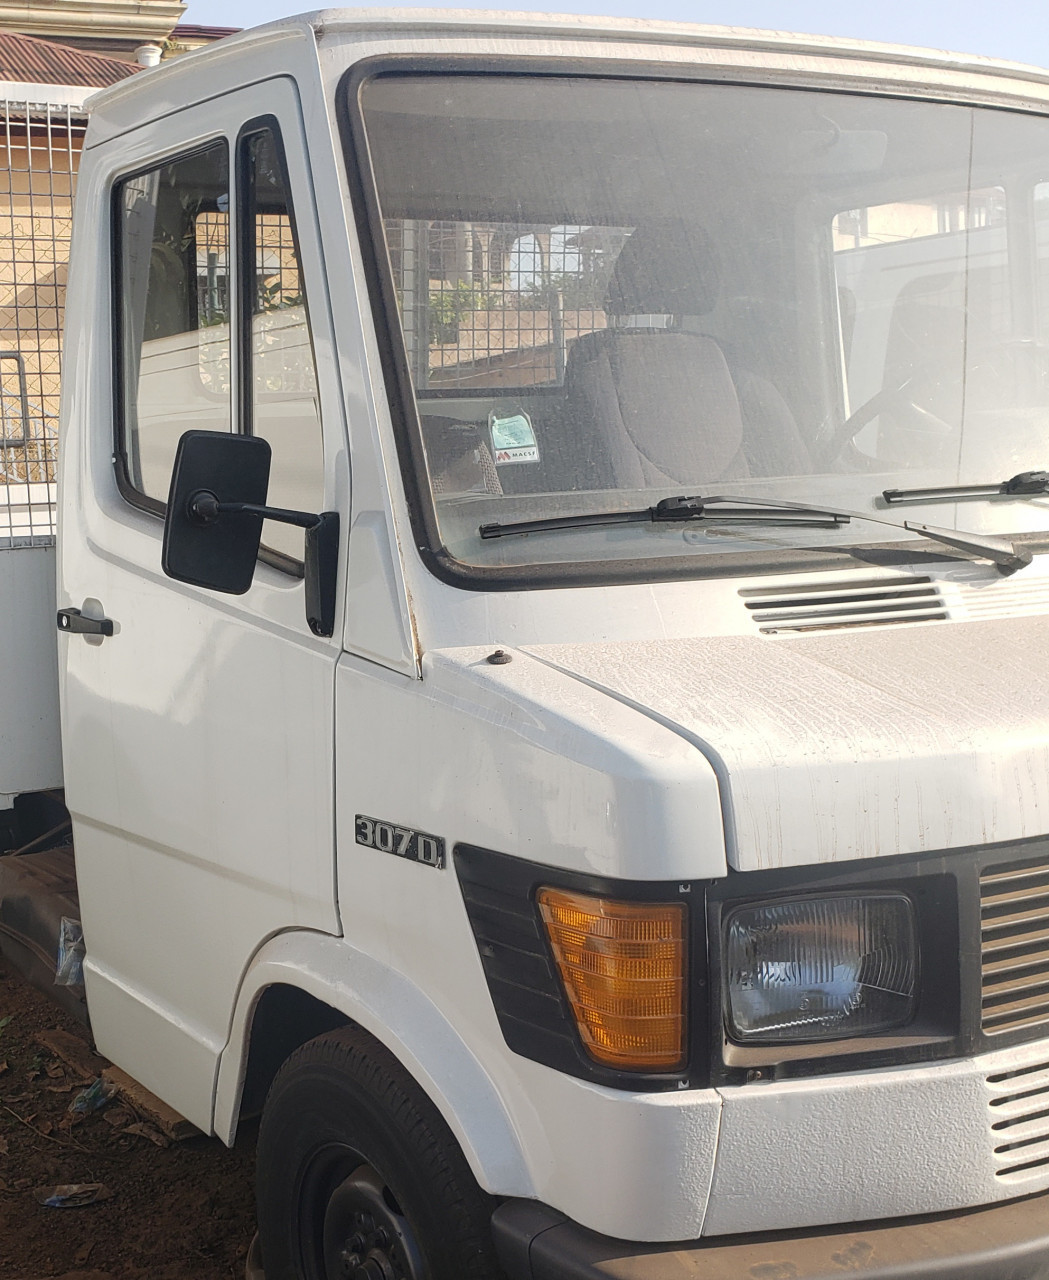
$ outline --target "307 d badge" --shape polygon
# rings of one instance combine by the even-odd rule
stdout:
[[[355,837],[358,844],[426,865],[442,869],[445,864],[445,843],[443,838],[400,826],[390,822],[356,814],[355,821]]]

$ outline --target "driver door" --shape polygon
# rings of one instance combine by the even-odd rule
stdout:
[[[291,927],[336,932],[332,798],[334,686],[338,641],[311,634],[305,617],[301,530],[267,524],[252,586],[239,597],[176,583],[161,572],[163,517],[177,440],[190,427],[265,435],[273,450],[269,503],[311,511],[337,510],[333,459],[346,457],[338,389],[318,378],[313,343],[330,341],[304,131],[294,82],[280,77],[168,116],[120,140],[118,168],[103,178],[111,223],[103,232],[115,266],[113,333],[115,387],[105,421],[71,421],[67,468],[99,478],[65,514],[60,603],[112,622],[112,635],[66,635],[64,713],[67,801],[73,816],[92,1023],[99,1049],[205,1130],[210,1129],[213,1083],[239,981],[254,951],[269,937]]]

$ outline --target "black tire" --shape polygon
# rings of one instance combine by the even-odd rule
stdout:
[[[256,1186],[260,1240],[266,1280],[503,1280],[491,1239],[490,1220],[496,1202],[479,1188],[456,1141],[437,1109],[395,1058],[371,1036],[355,1027],[344,1027],[306,1043],[287,1060],[274,1080],[265,1105],[258,1138]]]

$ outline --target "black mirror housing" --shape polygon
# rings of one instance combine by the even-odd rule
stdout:
[[[338,512],[325,512],[320,515],[316,524],[307,530],[305,536],[305,602],[307,622],[312,632],[319,636],[331,636],[334,632],[338,562],[340,521]]]
[[[340,524],[338,512],[311,513],[265,506],[272,453],[267,440],[257,437],[192,429],[181,436],[176,454],[165,521],[162,560],[163,572],[176,580],[229,594],[245,594],[251,585],[260,548],[263,520],[270,519],[305,529],[305,603],[308,626],[315,635],[327,637],[334,633]]]
[[[211,494],[220,504],[235,503],[263,507],[267,495],[271,457],[269,442],[260,437],[190,429],[179,440],[167,504],[162,555],[162,571],[175,580],[233,595],[245,594],[251,586],[260,546],[263,518],[252,512],[239,512],[212,519],[202,519],[193,502],[201,494]]]

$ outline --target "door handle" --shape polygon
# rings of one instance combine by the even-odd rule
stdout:
[[[96,635],[104,637],[111,637],[114,633],[114,624],[112,620],[107,618],[96,619],[84,616],[79,608],[65,608],[58,611],[57,616],[57,626],[60,631],[75,634]]]

